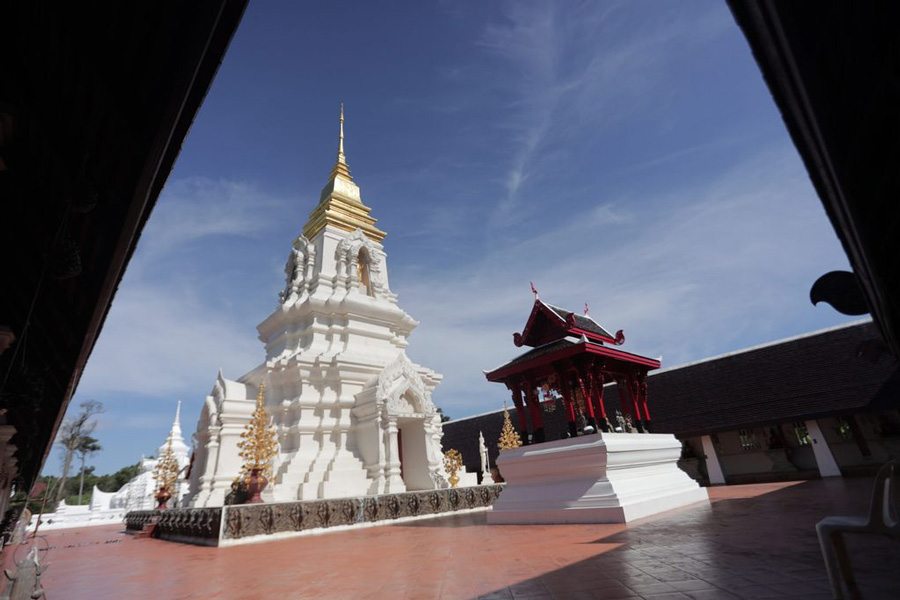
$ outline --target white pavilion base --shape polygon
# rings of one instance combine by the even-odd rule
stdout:
[[[708,502],[708,493],[676,465],[683,446],[672,434],[600,433],[581,437],[527,446],[501,452],[496,464],[506,482],[506,487],[488,514],[488,522],[493,524],[578,523],[624,523],[698,502]]]

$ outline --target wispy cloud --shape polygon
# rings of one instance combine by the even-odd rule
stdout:
[[[224,260],[218,250],[223,240],[257,239],[274,229],[289,202],[261,191],[256,185],[244,182],[192,178],[170,181],[161,198],[113,304],[78,391],[99,399],[125,393],[170,403],[173,396],[190,389],[195,396],[206,394],[219,367],[235,378],[258,363],[263,358],[255,333],[255,319],[265,306],[249,311],[243,309],[252,293],[245,289],[249,274],[231,275],[235,256]],[[280,276],[280,266],[260,272],[276,287]],[[273,255],[257,266],[281,265],[280,257]]]
[[[141,261],[153,260],[184,245],[200,240],[216,236],[257,236],[272,224],[274,214],[285,206],[285,200],[271,195],[263,191],[254,183],[222,179],[216,180],[198,177],[191,177],[172,181],[166,187],[163,200],[159,204],[142,237],[140,252]]]
[[[693,11],[658,9],[653,19],[644,14],[635,34],[634,12],[629,10],[629,3],[617,4],[587,2],[563,8],[552,2],[513,2],[505,4],[503,19],[487,25],[478,44],[500,61],[500,68],[492,71],[493,81],[505,102],[496,125],[503,133],[504,149],[511,149],[504,181],[505,195],[497,205],[492,225],[514,222],[532,214],[522,197],[529,182],[539,180],[554,172],[559,176],[559,167],[572,158],[565,142],[582,136],[588,128],[596,137],[612,124],[634,116],[666,93],[659,88],[674,57],[673,46],[679,44],[699,44],[723,32],[730,24],[720,11]]]
[[[234,378],[261,361],[261,351],[255,339],[253,323],[240,320],[241,315],[230,314],[222,303],[204,301],[201,292],[191,287],[171,286],[166,283],[132,282],[119,292],[104,328],[102,342],[97,345],[82,384],[82,392],[104,395],[124,392],[157,397],[168,402],[173,394],[192,389],[198,397],[208,392],[218,368],[223,368]]]
[[[126,412],[116,411],[116,413],[102,417],[97,428],[97,432],[111,431],[134,430],[151,430],[164,431],[171,425],[174,413],[175,402],[171,402],[172,414],[168,415],[162,412]],[[107,416],[113,418],[105,418]]]
[[[446,375],[435,398],[455,415],[463,415],[495,406],[505,390],[485,383],[480,371],[500,364],[517,353],[510,334],[522,328],[533,301],[526,282],[534,281],[545,300],[576,309],[589,301],[592,315],[608,328],[626,330],[626,348],[654,356],[662,354],[668,366],[746,345],[804,331],[812,309],[807,300],[808,286],[824,270],[847,262],[834,241],[820,234],[828,224],[796,157],[786,149],[757,154],[707,182],[681,186],[662,196],[638,199],[636,205],[647,207],[637,214],[620,205],[599,206],[591,215],[574,215],[549,227],[540,235],[488,253],[475,262],[418,275],[416,280],[394,278],[403,304],[422,324],[411,341],[410,355]]]

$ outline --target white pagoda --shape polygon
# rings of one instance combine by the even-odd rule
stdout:
[[[173,496],[169,503],[171,507],[183,506],[183,498],[188,489],[184,477],[190,462],[190,449],[183,439],[180,421],[180,408],[182,404],[178,401],[174,420],[166,439],[158,449],[156,458],[141,458],[139,473],[116,492],[104,492],[94,485],[89,505],[67,505],[64,500],[56,508],[55,512],[42,514],[40,530],[59,529],[99,525],[110,525],[121,521],[127,512],[135,510],[148,510],[156,508],[157,483],[154,477],[154,472],[159,459],[170,447],[179,467],[179,474]],[[33,530],[37,524],[38,515],[34,515],[29,526]]]
[[[146,510],[155,508],[157,504],[155,497],[157,490],[157,483],[154,477],[154,472],[159,459],[171,445],[171,449],[178,464],[180,473],[170,506],[183,506],[182,499],[187,491],[187,482],[183,478],[190,461],[190,449],[183,438],[180,422],[181,400],[177,404],[175,416],[169,434],[157,450],[156,458],[142,458],[140,462],[140,473],[109,498],[108,507],[115,509],[119,508],[129,510]]]
[[[203,407],[195,435],[196,446],[187,502],[192,506],[221,506],[241,468],[237,442],[253,411],[260,382],[266,382],[266,407],[276,427],[280,446],[272,480],[262,497],[269,501],[307,500],[432,489],[446,486],[442,471],[441,419],[432,401],[432,393],[442,376],[407,359],[407,338],[418,323],[398,306],[396,295],[390,291],[386,256],[381,243],[385,235],[362,202],[359,187],[353,182],[344,154],[342,106],[338,157],[318,203],[290,250],[285,270],[286,280],[277,308],[257,328],[266,353],[266,361],[236,381],[225,378],[221,371]]]

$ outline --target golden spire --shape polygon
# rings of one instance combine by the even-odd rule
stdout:
[[[310,215],[309,219],[303,229],[303,236],[311,239],[327,226],[349,232],[359,229],[371,240],[380,243],[386,234],[375,226],[376,220],[370,215],[371,209],[362,203],[359,187],[353,182],[344,152],[344,116],[343,103],[341,103],[338,153],[336,161],[331,171],[328,183],[322,191],[319,203]]]
[[[339,133],[339,143],[338,158],[341,163],[345,161],[343,144],[344,136],[343,126],[344,122],[344,104],[342,100],[340,107],[340,116],[339,120],[340,124]]]
[[[330,180],[332,181],[338,176],[342,176],[352,181],[352,179],[346,160],[344,152],[344,104],[341,102],[340,114],[339,143],[338,153],[336,161],[330,175]]]

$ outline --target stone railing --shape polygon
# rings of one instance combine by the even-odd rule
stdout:
[[[249,537],[298,532],[314,529],[353,525],[413,517],[418,517],[491,506],[503,490],[501,484],[463,488],[454,488],[426,491],[326,500],[268,504],[237,505],[226,507],[223,540],[235,540]]]
[[[218,507],[208,508],[177,508],[161,511],[156,530],[159,538],[194,543],[218,545],[222,515],[222,508]]]
[[[159,516],[161,511],[157,510],[139,510],[128,512],[125,516],[126,531],[142,531],[147,524],[154,518]]]
[[[459,511],[490,507],[502,492],[503,485],[482,486],[335,499],[265,504],[236,505],[223,507],[131,511],[124,517],[128,531],[142,531],[147,524],[156,519],[156,534],[160,539],[206,545],[227,545],[250,537],[297,533],[315,529],[348,526],[410,518],[418,518]],[[221,527],[224,511],[225,527]]]

